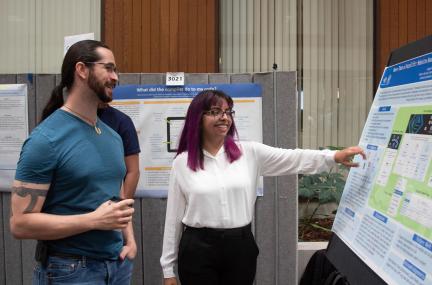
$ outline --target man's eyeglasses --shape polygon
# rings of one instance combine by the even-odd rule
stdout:
[[[228,117],[234,117],[235,113],[235,111],[231,109],[228,109],[224,111],[222,109],[218,108],[214,108],[210,110],[203,113],[205,114],[213,116],[215,118],[222,118],[225,113]]]
[[[108,72],[112,73],[116,73],[118,76],[118,71],[116,65],[115,65],[112,63],[96,62],[85,62],[86,65],[91,65],[98,64],[103,65],[103,66]]]

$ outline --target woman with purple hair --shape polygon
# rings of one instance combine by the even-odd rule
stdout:
[[[276,176],[294,174],[310,174],[328,170],[338,162],[348,166],[358,166],[350,160],[355,155],[359,154],[366,158],[361,147],[351,147],[341,151],[288,149],[281,149],[254,142],[238,142],[234,120],[233,99],[221,91],[203,91],[193,99],[187,112],[185,123],[180,139],[177,155],[173,162],[170,179],[163,245],[163,252],[160,260],[163,271],[165,285],[175,285],[177,282],[173,267],[178,264],[179,279],[182,285],[204,284],[209,285],[240,285],[253,284],[255,276],[257,258],[259,251],[251,230],[251,222],[253,218],[257,186],[260,176]]]

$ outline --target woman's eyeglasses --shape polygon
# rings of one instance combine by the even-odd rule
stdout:
[[[203,113],[209,115],[210,115],[214,117],[215,118],[222,118],[224,114],[228,116],[226,117],[234,117],[235,113],[235,111],[231,109],[228,109],[224,111],[222,109],[218,108],[213,108],[210,110]]]

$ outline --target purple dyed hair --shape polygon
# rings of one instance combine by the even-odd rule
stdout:
[[[188,167],[194,171],[204,168],[203,162],[204,158],[202,147],[202,119],[204,112],[208,111],[223,100],[225,100],[231,109],[233,106],[233,99],[222,91],[212,90],[206,90],[197,94],[192,101],[188,109],[177,152],[178,155],[187,150],[188,154],[188,159],[187,163]],[[230,163],[240,158],[242,154],[234,139],[239,138],[233,119],[232,124],[225,138],[224,145],[227,157]]]

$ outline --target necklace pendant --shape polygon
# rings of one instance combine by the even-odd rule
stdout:
[[[99,128],[95,125],[94,128],[97,134],[100,135],[101,133],[101,129]]]

